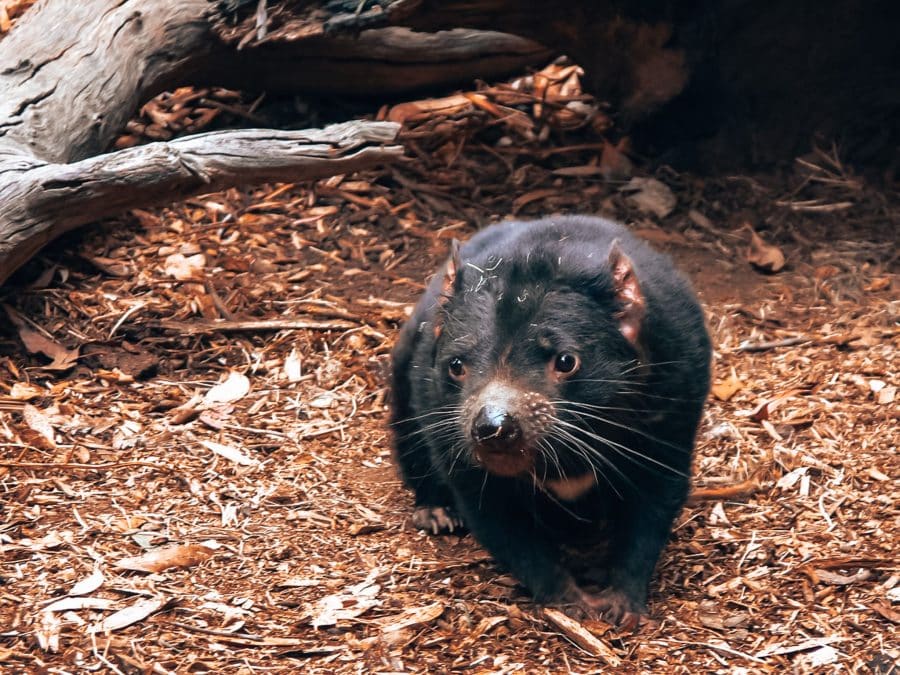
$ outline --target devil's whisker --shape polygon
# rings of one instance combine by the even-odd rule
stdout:
[[[557,425],[555,425],[552,432],[556,439],[583,457],[588,464],[592,466],[596,466],[594,459],[596,459],[610,467],[614,471],[624,480],[634,488],[633,482],[614,463],[583,440],[578,438],[567,430],[560,427],[557,419]],[[610,486],[620,498],[622,497],[609,477],[601,470],[601,474]]]
[[[599,474],[621,500],[623,497],[613,482],[606,474],[592,459],[592,453],[587,452],[584,448],[582,442],[573,437],[570,441],[561,435],[556,435],[556,440],[569,449],[575,454],[583,459],[592,471],[595,481],[599,483],[598,470]],[[610,464],[612,469],[619,471],[614,465]],[[605,460],[602,456],[598,458]],[[571,444],[575,441],[575,445]]]
[[[563,420],[559,420],[558,424],[573,429],[589,438],[609,447],[630,460],[637,464],[642,464],[637,458],[645,460],[679,476],[687,477],[687,474],[672,467],[664,462],[640,452],[632,448],[602,436],[592,431]]]
[[[635,433],[657,443],[668,447],[682,453],[685,452],[684,448],[678,445],[659,438],[634,426],[615,421],[606,417],[583,411],[576,412],[568,409],[567,412],[599,421],[603,423]],[[562,406],[558,406],[560,410],[566,411]]]

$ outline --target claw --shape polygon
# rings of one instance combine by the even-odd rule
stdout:
[[[599,593],[594,594],[578,589],[577,594],[573,602],[565,607],[565,613],[578,620],[599,619],[616,626],[624,631],[632,632],[636,631],[645,619],[645,611],[643,606],[633,600],[625,593],[616,589],[608,588]]]
[[[612,588],[608,588],[595,595],[585,594],[589,606],[605,620],[617,625],[624,630],[633,632],[638,628],[645,613],[644,608],[622,591]]]
[[[450,507],[420,506],[415,509],[412,518],[413,525],[417,528],[432,533],[430,534],[437,535],[451,533],[464,529],[464,524],[462,520]]]

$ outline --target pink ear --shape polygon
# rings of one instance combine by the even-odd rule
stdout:
[[[452,297],[455,283],[458,272],[461,266],[460,247],[460,242],[456,239],[451,239],[451,245],[450,256],[444,268],[444,276],[440,302],[443,304]]]
[[[454,239],[451,242],[450,255],[443,269],[443,277],[440,296],[438,296],[437,303],[438,310],[435,315],[434,322],[434,336],[436,340],[440,336],[442,329],[442,314],[441,309],[452,297],[454,293],[454,288],[458,273],[461,267],[460,244],[458,240]]]
[[[637,346],[640,338],[640,330],[645,311],[645,299],[640,287],[632,262],[620,249],[617,239],[611,246],[609,256],[610,267],[612,272],[613,284],[616,300],[619,306],[615,316],[619,323],[620,330],[623,335],[632,345]]]

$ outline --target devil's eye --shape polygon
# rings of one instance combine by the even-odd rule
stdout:
[[[455,357],[449,361],[448,372],[452,378],[458,381],[463,379],[466,374],[466,367],[464,362],[459,357]]]
[[[578,357],[572,353],[562,352],[557,354],[553,363],[553,368],[558,374],[566,376],[573,374],[578,368],[580,364]]]

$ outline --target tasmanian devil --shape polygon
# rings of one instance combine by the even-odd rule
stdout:
[[[569,216],[494,225],[481,231],[460,247],[454,242],[449,259],[433,279],[401,333],[393,353],[392,414],[396,459],[405,482],[415,493],[414,525],[438,533],[466,526],[479,542],[542,602],[560,604],[633,627],[644,612],[649,579],[688,492],[693,444],[709,382],[710,344],[701,309],[691,289],[666,256],[650,248],[618,223],[595,217]],[[578,554],[591,560],[583,574],[574,574]]]

